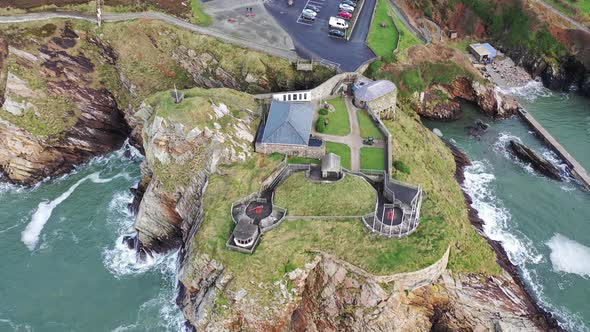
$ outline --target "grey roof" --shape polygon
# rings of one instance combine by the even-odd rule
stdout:
[[[325,155],[324,155],[321,160],[321,168],[322,172],[326,171],[327,172],[341,172],[341,161],[340,156],[337,155],[333,153],[329,153]]]
[[[366,84],[360,87],[354,91],[355,97],[357,100],[365,102],[374,100],[394,91],[398,89],[395,84],[387,80],[378,80]]]
[[[247,222],[239,221],[234,229],[233,234],[234,238],[242,240],[247,240],[253,237],[257,234],[258,230],[258,226]]]
[[[269,113],[263,133],[262,142],[274,144],[307,145],[309,140],[314,112],[313,104],[306,102],[292,102],[272,101]]]

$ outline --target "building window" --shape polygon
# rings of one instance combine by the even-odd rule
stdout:
[[[288,101],[291,101],[291,95],[288,95]]]
[[[286,101],[287,97],[286,95],[283,95],[283,101]]]
[[[304,99],[307,100],[307,93],[304,93]]]
[[[293,94],[293,100],[296,101],[297,99],[297,94]]]
[[[300,92],[299,97],[300,101],[302,98],[302,94]]]

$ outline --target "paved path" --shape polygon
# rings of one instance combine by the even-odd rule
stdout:
[[[546,8],[546,9],[551,11],[579,29],[583,30],[588,33],[590,33],[590,28],[587,26],[577,21],[566,14],[553,7],[553,6],[544,1],[541,0],[537,2]]]
[[[357,114],[358,110],[352,103],[351,98],[345,96],[345,103],[347,108],[351,132],[345,136],[329,135],[316,132],[314,127],[314,135],[319,137],[326,141],[349,145],[351,152],[351,171],[358,172],[361,166],[361,149],[364,145],[362,135],[361,137],[359,122]]]
[[[412,25],[407,19],[405,14],[401,8],[397,3],[396,0],[391,0],[389,1],[390,3],[392,8],[397,16],[408,29],[418,38],[423,41],[430,42],[429,40],[425,40],[426,38],[417,29],[417,28]]]
[[[214,29],[200,26],[191,23],[163,13],[155,12],[135,12],[131,13],[107,13],[103,14],[103,21],[108,22],[115,22],[142,19],[148,19],[159,20],[187,30],[217,38],[230,43],[236,44],[242,47],[250,48],[276,56],[292,60],[300,59],[295,51],[262,44],[258,42],[234,36],[230,36]],[[76,12],[42,12],[38,13],[33,13],[9,16],[0,16],[0,24],[28,22],[52,19],[80,19],[95,22],[97,18],[92,15]]]

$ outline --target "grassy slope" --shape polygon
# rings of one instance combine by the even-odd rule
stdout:
[[[152,20],[141,20],[103,25],[103,39],[109,41],[119,56],[118,63],[120,69],[126,77],[136,85],[136,97],[132,98],[136,105],[148,96],[160,91],[171,89],[176,85],[179,89],[195,86],[192,77],[171,58],[173,54],[181,45],[196,52],[193,60],[206,53],[213,57],[213,61],[204,67],[201,72],[204,77],[212,77],[217,70],[223,70],[236,78],[244,91],[252,93],[269,92],[254,84],[247,83],[245,79],[248,74],[268,79],[269,89],[274,91],[298,89],[303,87],[296,85],[302,82],[305,74],[307,82],[321,82],[332,75],[332,70],[317,66],[311,75],[297,72],[289,61],[256,51],[235,46],[211,37],[197,34]]]
[[[163,91],[150,97],[145,101],[155,108],[155,115],[182,124],[187,132],[196,127],[202,130],[206,127],[213,129],[216,122],[221,126],[222,133],[225,128],[233,128],[233,121],[246,115],[245,113],[239,111],[245,108],[256,110],[257,104],[251,95],[226,88],[212,89],[193,88],[184,92],[185,96],[181,104],[176,104],[170,95],[171,91]],[[175,191],[177,186],[189,183],[190,179],[194,172],[205,167],[204,163],[211,144],[197,144],[194,148],[195,157],[187,159],[184,163],[176,162],[164,165],[155,160],[154,172],[164,187],[171,191]],[[219,119],[212,119],[209,115],[214,113],[212,103],[219,104],[224,103],[228,108],[233,116],[225,116]]]
[[[191,22],[195,24],[206,26],[211,25],[213,22],[212,17],[207,14],[204,11],[202,7],[201,0],[191,0],[191,7],[192,15]]]
[[[382,148],[363,147],[361,150],[361,169],[381,170],[385,170],[385,150]]]
[[[410,174],[396,172],[395,177],[403,181],[419,184],[423,187],[425,194],[425,199],[422,206],[422,222],[418,229],[417,237],[422,237],[421,232],[427,233],[436,229],[436,234],[428,235],[429,243],[435,247],[439,245],[441,240],[452,244],[449,268],[456,272],[474,272],[497,273],[501,270],[495,262],[495,255],[484,238],[477,234],[467,217],[467,209],[463,201],[463,195],[459,186],[454,178],[455,166],[454,160],[450,152],[443,142],[429,130],[420,124],[418,116],[414,113],[408,114],[400,109],[398,121],[387,121],[386,125],[393,136],[393,152],[395,159],[403,160],[411,170]]]
[[[375,15],[370,28],[368,39],[369,47],[375,52],[377,56],[383,57],[392,54],[397,47],[398,39],[398,31],[395,26],[391,16],[392,16],[390,6],[387,0],[378,0],[375,11]],[[385,23],[387,27],[381,27],[380,23]]]
[[[329,120],[329,123],[326,127],[324,133],[333,135],[344,136],[348,135],[350,132],[350,125],[348,113],[343,97],[338,97],[327,102],[335,108],[335,112],[331,112],[326,116]]]
[[[326,152],[329,153],[333,153],[339,155],[341,158],[341,163],[342,167],[349,169],[350,169],[351,165],[351,153],[350,149],[348,145],[338,143],[330,142],[326,142]]]
[[[366,138],[370,136],[376,139],[383,139],[384,137],[380,130],[378,128],[373,121],[366,110],[358,110],[357,115],[359,122],[361,134],[361,137]]]
[[[584,0],[573,1],[567,0],[544,0],[555,8],[569,16],[586,24],[590,24],[590,1]],[[564,3],[568,4],[570,6],[565,6]]]
[[[364,215],[374,210],[376,199],[376,193],[369,183],[360,177],[350,175],[338,182],[326,184],[324,183],[316,183],[309,181],[303,172],[292,174],[278,189],[275,193],[274,203],[287,209],[289,215],[300,216],[321,216],[325,215],[348,216]]]
[[[440,258],[450,243],[452,249],[449,267],[455,272],[499,274],[500,268],[495,262],[495,254],[469,223],[462,193],[454,178],[455,164],[452,156],[445,144],[411,116],[400,111],[399,120],[386,122],[395,137],[394,150],[397,157],[405,160],[412,170],[409,175],[400,174],[396,175],[403,180],[423,185],[426,195],[422,210],[421,223],[415,233],[408,237],[400,239],[388,239],[370,234],[359,220],[330,221],[326,220],[307,220],[287,221],[264,235],[254,255],[247,255],[227,250],[225,244],[234,226],[229,213],[232,202],[258,189],[260,180],[266,176],[278,161],[258,155],[246,163],[225,168],[225,175],[212,175],[204,201],[206,214],[201,230],[194,239],[196,253],[205,253],[222,262],[235,275],[230,287],[235,290],[245,288],[249,294],[261,299],[261,303],[271,303],[268,292],[256,286],[259,282],[270,283],[277,281],[283,276],[287,267],[301,266],[312,258],[311,250],[321,250],[334,254],[375,274],[386,274],[416,270],[431,264]],[[331,203],[321,195],[312,203],[314,208],[328,207]]]

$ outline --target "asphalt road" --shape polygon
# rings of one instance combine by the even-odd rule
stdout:
[[[322,59],[337,65],[344,71],[354,71],[361,65],[376,56],[366,45],[365,41],[369,31],[371,16],[377,0],[366,0],[350,40],[336,38],[328,35],[329,28],[328,23],[330,16],[338,16],[340,0],[322,0],[314,1],[310,4],[322,6],[314,22],[309,25],[299,19],[302,9],[307,5],[307,0],[294,0],[293,7],[288,7],[287,0],[271,0],[265,4],[266,8],[293,40],[297,54],[304,58],[317,60]]]

